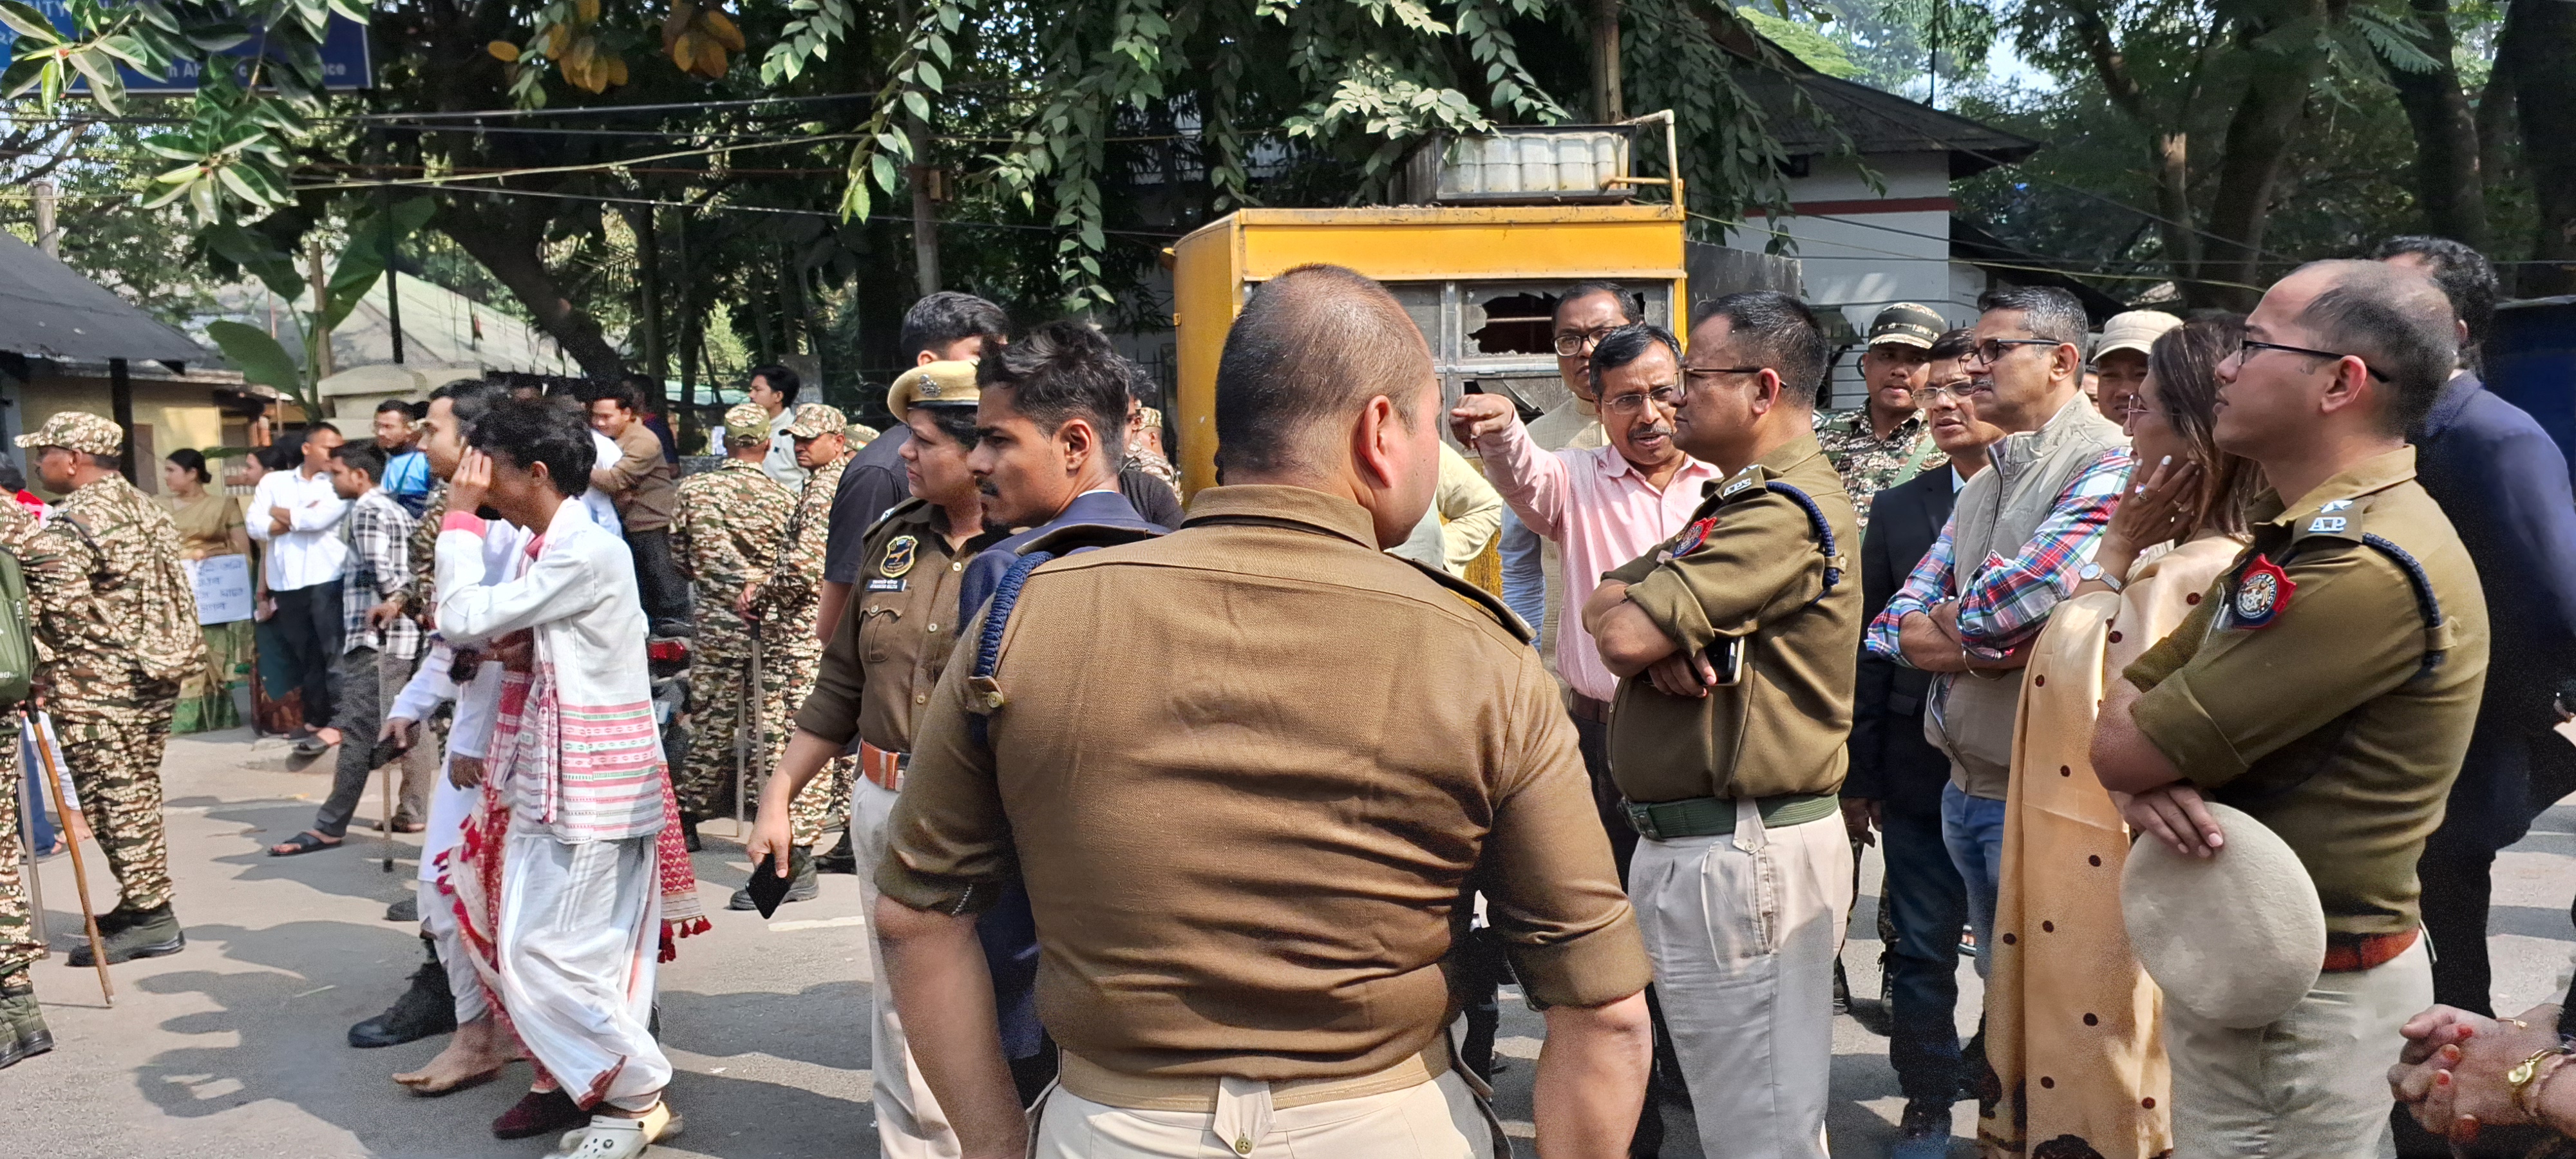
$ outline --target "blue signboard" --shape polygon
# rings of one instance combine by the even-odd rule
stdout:
[[[333,13],[329,20],[320,53],[325,73],[325,88],[334,91],[351,91],[372,88],[372,61],[366,26]],[[124,65],[117,65],[129,94],[182,94],[194,92],[199,82],[199,64],[191,61],[174,64],[168,76],[157,80]],[[65,0],[25,0],[43,12],[67,37],[75,32],[73,19]],[[256,32],[251,39],[221,54],[237,58],[252,58],[260,54],[261,38]],[[17,33],[0,24],[0,63],[13,54]],[[87,80],[76,78],[72,91],[86,91]]]

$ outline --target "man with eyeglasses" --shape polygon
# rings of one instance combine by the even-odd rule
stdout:
[[[1859,536],[1851,506],[1812,432],[1812,409],[1826,370],[1827,344],[1812,312],[1788,295],[1752,291],[1719,298],[1695,329],[1673,441],[1723,474],[1675,535],[1607,574],[1584,607],[1583,625],[1598,638],[1603,664],[1621,677],[1610,732],[1612,767],[1630,825],[1640,834],[1627,877],[1666,1019],[1692,1098],[1704,1153],[1712,1159],[1825,1159],[1824,1122],[1833,1052],[1829,978],[1853,891],[1852,859],[1835,799],[1844,778],[1862,592],[1849,564]],[[1601,366],[1617,334],[1594,357]]]
[[[1583,281],[1572,286],[1559,298],[1552,316],[1552,347],[1568,397],[1528,424],[1530,440],[1542,451],[1597,449],[1608,445],[1588,367],[1594,344],[1609,331],[1639,321],[1630,294],[1615,281]],[[1559,594],[1565,586],[1559,545],[1538,535],[1507,509],[1499,536],[1504,602],[1538,631],[1537,647],[1552,669],[1558,635]]]
[[[2131,460],[2124,429],[2101,415],[2079,389],[2088,319],[2074,294],[2050,287],[2006,287],[1985,294],[1967,362],[1973,415],[2005,433],[1988,452],[1991,468],[1970,478],[1957,498],[1951,522],[1868,630],[1868,651],[1934,674],[1925,715],[1925,736],[1951,759],[1951,777],[1942,798],[1943,835],[1966,886],[1979,975],[1987,975],[2001,869],[2006,807],[2025,648],[2083,577],[2127,479]]]
[[[1930,438],[1917,393],[1925,386],[1930,364],[1929,347],[1949,326],[1939,313],[1917,303],[1898,303],[1879,312],[1870,328],[1860,368],[1869,391],[1864,407],[1848,412],[1818,412],[1814,427],[1819,442],[1841,476],[1865,532],[1875,494],[1939,463],[1940,455]]]
[[[2103,786],[2124,795],[2128,823],[2183,856],[2216,857],[2223,875],[2228,837],[2202,800],[2234,805],[2289,844],[2312,882],[2327,938],[2316,981],[2291,1006],[2260,1026],[2205,1017],[2169,994],[2162,1017],[2171,1066],[2175,1156],[2340,1157],[2378,1153],[2387,1140],[2387,1068],[2407,1043],[2400,1030],[2434,998],[2430,962],[2421,935],[2417,863],[2469,747],[2487,672],[2489,614],[2472,560],[2449,520],[2416,479],[2417,452],[2404,439],[2432,408],[2456,358],[2455,323],[2440,291],[2419,273],[2365,261],[2311,262],[2272,287],[2249,317],[2241,350],[2218,364],[2217,446],[2254,461],[2271,488],[2248,513],[2251,541],[2183,623],[2106,686],[2090,756]],[[2163,899],[2133,891],[2123,904],[2134,909]]]

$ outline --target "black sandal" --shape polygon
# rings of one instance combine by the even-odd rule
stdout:
[[[268,849],[269,855],[275,857],[293,856],[324,849],[336,848],[345,842],[325,838],[311,831],[303,831]]]

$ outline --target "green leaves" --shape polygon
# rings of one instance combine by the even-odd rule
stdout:
[[[207,336],[214,341],[229,363],[249,381],[299,396],[305,393],[302,371],[282,345],[265,331],[241,322],[218,320],[207,325]]]

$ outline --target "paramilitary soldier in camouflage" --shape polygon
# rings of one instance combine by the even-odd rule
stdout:
[[[781,699],[764,707],[774,740],[757,767],[772,770],[783,753],[790,720],[813,690],[824,650],[816,631],[832,501],[852,455],[844,413],[825,404],[798,405],[786,432],[794,441],[797,464],[809,473],[783,533],[769,578],[744,600],[746,613],[767,628],[765,663],[776,664],[784,676]],[[847,803],[857,764],[853,757],[832,760],[826,775],[807,785],[794,799],[792,814],[793,844],[809,858],[823,831],[847,824]],[[845,828],[841,844],[816,868],[848,872],[854,865]],[[755,908],[746,889],[733,899],[735,909]]]
[[[1902,303],[1884,309],[1871,325],[1860,366],[1869,392],[1864,408],[1843,412],[1818,412],[1812,430],[1830,463],[1836,468],[1865,531],[1874,494],[1947,461],[1932,443],[1918,393],[1928,384],[1930,346],[1949,326],[1938,313],[1918,304]]]
[[[726,460],[715,469],[681,481],[671,531],[676,564],[696,587],[697,620],[692,664],[695,737],[675,788],[692,842],[696,822],[710,816],[733,780],[738,734],[754,701],[746,695],[751,677],[755,625],[738,612],[745,595],[767,577],[794,499],[760,467],[770,439],[768,414],[756,405],[742,403],[725,413]],[[780,632],[774,629],[758,633],[764,650],[759,704],[774,703],[782,691],[784,670],[777,661]],[[768,768],[773,744],[765,735],[751,746],[748,769],[755,775]],[[765,710],[764,731],[780,731],[786,724],[776,710]]]
[[[185,938],[172,910],[159,771],[181,678],[206,663],[193,590],[180,564],[181,542],[170,516],[117,473],[122,432],[111,420],[65,411],[17,442],[36,451],[35,473],[49,490],[68,494],[30,544],[26,564],[29,599],[40,656],[39,681],[78,795],[122,894],[118,906],[98,919],[109,963],[177,953]],[[93,964],[85,943],[69,956],[73,965]]]
[[[34,934],[29,898],[22,877],[21,824],[18,811],[20,797],[19,744],[0,743],[0,788],[0,1069],[51,1049],[54,1041],[43,1020],[33,992],[30,967],[46,950]],[[23,561],[27,556],[38,525],[24,506],[13,502],[0,505],[0,548]],[[14,739],[19,733],[21,710],[14,705],[0,711],[0,735]]]

